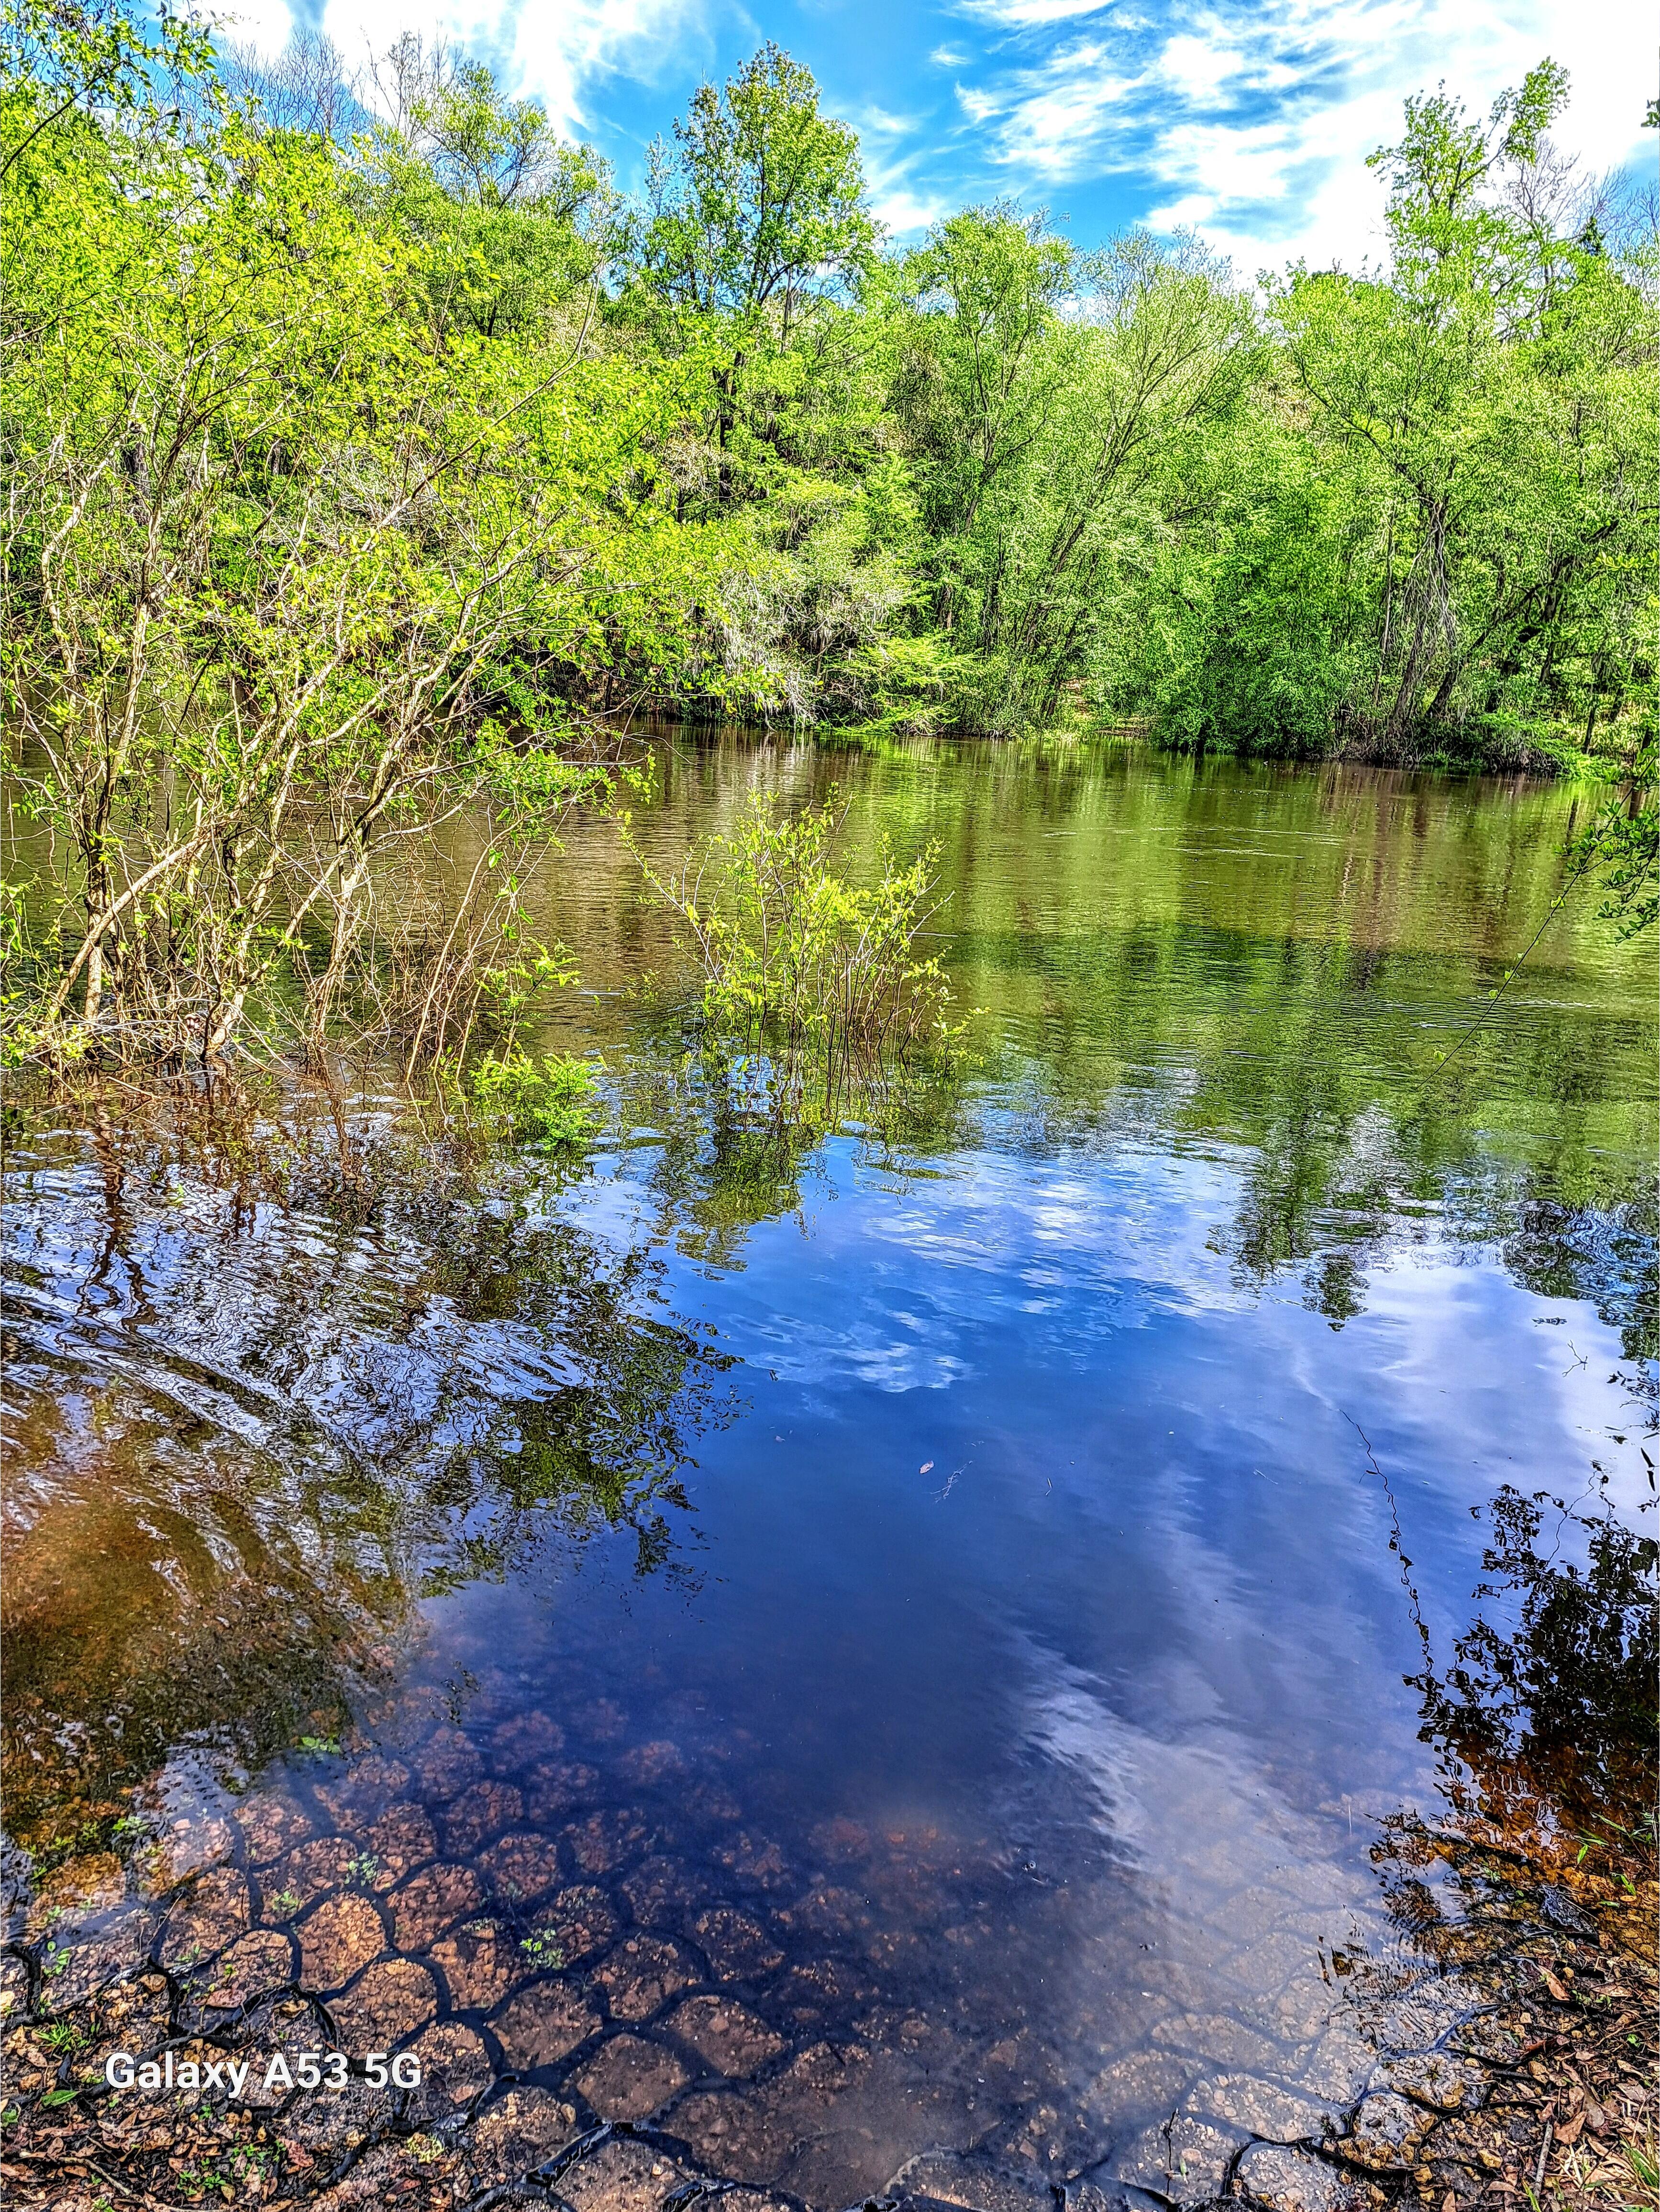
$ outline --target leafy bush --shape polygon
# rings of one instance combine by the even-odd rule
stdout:
[[[714,1030],[794,1052],[817,1050],[832,1075],[856,1059],[870,1063],[903,1059],[952,1040],[944,1018],[952,995],[936,956],[922,954],[920,945],[933,915],[938,847],[931,845],[906,866],[885,842],[879,879],[868,887],[852,884],[830,872],[828,851],[840,822],[832,800],[787,818],[768,795],[757,794],[733,836],[713,840],[675,884],[664,882],[642,860],[648,881],[684,920],[704,969],[704,1014]]]
[[[536,1059],[515,1048],[499,1055],[489,1053],[473,1069],[470,1084],[475,1102],[502,1119],[516,1136],[550,1147],[577,1146],[593,1136],[603,1124],[596,1103],[593,1070],[590,1064],[572,1055],[544,1054]]]
[[[1577,872],[1596,866],[1606,896],[1597,912],[1615,921],[1621,937],[1631,937],[1660,921],[1660,776],[1652,720],[1647,715],[1640,742],[1619,788],[1606,799],[1590,825],[1569,849],[1568,859]]]

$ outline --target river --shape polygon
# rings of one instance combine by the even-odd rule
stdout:
[[[971,1054],[962,1080],[809,1143],[785,1139],[696,1053],[685,963],[611,821],[579,821],[538,890],[582,979],[548,1011],[545,1043],[602,1055],[608,1128],[578,1165],[535,1158],[416,1188],[399,1166],[392,1105],[357,1100],[360,1207],[268,1134],[241,1164],[208,1134],[15,1109],[10,1142],[6,1759],[10,1833],[41,1859],[106,1972],[147,1897],[203,1869],[169,1963],[228,1957],[229,1989],[295,1955],[350,2036],[414,2039],[434,2110],[511,2070],[601,2118],[654,2118],[714,2168],[835,2208],[881,2188],[909,2158],[972,2147],[1034,2172],[1198,2201],[1249,2133],[1297,2136],[1354,2094],[1371,2059],[1342,1995],[1347,1959],[1398,1942],[1370,1854],[1382,1816],[1436,1798],[1417,1675],[1452,1662],[1502,1486],[1635,1520],[1648,1493],[1639,1437],[1652,1334],[1655,1016],[1651,952],[1620,945],[1584,887],[1551,913],[1576,799],[1563,787],[1159,757],[1123,744],[828,750],[735,739],[666,742],[635,832],[660,866],[725,827],[757,786],[794,803],[837,788],[850,866],[939,841],[939,938]]]

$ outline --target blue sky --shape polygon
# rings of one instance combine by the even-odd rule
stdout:
[[[1191,226],[1232,256],[1243,276],[1297,256],[1353,266],[1380,252],[1381,196],[1363,157],[1397,132],[1402,97],[1441,79],[1478,105],[1548,53],[1570,69],[1575,95],[1558,141],[1597,172],[1655,155],[1639,123],[1657,68],[1651,10],[1636,0],[964,0],[930,6],[907,0],[291,0],[297,15],[324,25],[350,60],[407,27],[445,35],[492,60],[514,90],[539,94],[564,129],[601,147],[629,188],[639,184],[645,144],[679,112],[700,78],[725,76],[765,37],[774,38],[818,76],[827,107],[859,128],[876,210],[901,238],[964,203],[1005,194],[1049,210],[1085,246],[1131,222]],[[290,25],[289,0],[232,0],[244,34],[264,46],[281,46]]]

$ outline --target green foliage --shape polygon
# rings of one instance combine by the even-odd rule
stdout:
[[[903,866],[885,840],[877,858],[880,873],[870,884],[854,885],[830,871],[830,848],[841,820],[832,799],[790,817],[764,794],[753,796],[732,836],[714,840],[671,884],[642,862],[652,887],[680,915],[704,970],[704,1015],[715,1033],[819,1057],[833,1075],[859,1061],[878,1066],[952,1042],[944,1018],[952,995],[937,957],[921,950],[931,919],[939,850],[932,844]]]
[[[1526,167],[1538,161],[1543,134],[1568,101],[1566,70],[1548,59],[1528,74],[1521,88],[1499,93],[1484,125],[1468,121],[1462,103],[1439,88],[1434,95],[1415,95],[1405,102],[1406,134],[1398,146],[1374,150],[1367,164],[1382,171],[1390,186],[1388,211],[1395,235],[1439,254],[1461,252],[1468,242],[1461,225],[1481,204],[1478,196],[1481,186],[1499,166]]]
[[[114,46],[72,9],[39,20],[27,10],[6,20],[27,64],[17,95],[40,128],[8,109],[12,179],[3,204],[9,422],[4,666],[19,751],[12,795],[59,853],[70,953],[15,1033],[59,1060],[97,1036],[119,1047],[219,1055],[249,1026],[267,1038],[294,1024],[280,1002],[298,992],[314,1040],[367,988],[374,1024],[440,1050],[464,1041],[476,997],[420,967],[424,939],[399,943],[381,889],[393,841],[474,797],[527,854],[592,783],[556,763],[573,691],[730,688],[708,613],[753,547],[719,525],[682,526],[639,459],[678,417],[678,371],[597,346],[597,174],[472,70],[417,72],[402,134],[387,126],[356,160],[317,134],[271,130],[219,97],[164,107],[137,32]],[[88,41],[123,77],[132,119],[117,128],[81,57]],[[474,971],[477,932],[465,915],[429,949]],[[477,226],[524,222],[557,250],[549,264]],[[517,726],[504,742],[490,717],[510,696]],[[205,68],[205,52],[173,42],[173,60]],[[532,287],[502,306],[503,270]]]
[[[1270,291],[1266,362],[1229,440],[1194,452],[1188,511],[1151,566],[1154,621],[1128,626],[1108,688],[1119,706],[1152,707],[1160,728],[1177,741],[1236,748],[1554,768],[1568,748],[1591,753],[1652,684],[1655,596],[1652,353],[1655,339],[1652,243],[1613,241],[1620,215],[1552,153],[1545,132],[1567,96],[1565,74],[1548,62],[1475,123],[1444,93],[1408,101],[1403,141],[1372,157],[1389,182],[1390,267],[1383,274],[1294,269]]]
[[[639,280],[670,307],[694,314],[727,316],[748,324],[777,301],[781,308],[781,337],[787,341],[793,307],[868,264],[877,232],[864,204],[864,183],[856,135],[847,126],[821,117],[814,78],[770,41],[765,43],[721,91],[705,82],[693,96],[687,118],[675,123],[672,146],[656,141],[650,151],[648,198],[652,214],[640,253]]]
[[[1156,537],[1158,510],[1177,455],[1207,426],[1230,416],[1253,353],[1250,313],[1219,265],[1190,240],[1166,250],[1135,234],[1097,255],[1079,255],[1032,219],[1000,206],[969,211],[936,227],[927,245],[902,261],[892,278],[899,334],[894,401],[916,451],[933,580],[932,618],[968,658],[955,687],[956,720],[1003,732],[1053,721],[1069,691],[1089,680],[1100,658],[1115,583]]]
[[[723,88],[704,85],[652,159],[647,204],[627,207],[602,162],[471,59],[404,37],[355,86],[315,37],[273,65],[225,56],[187,21],[104,0],[0,0],[5,600],[0,630],[16,814],[51,863],[21,921],[3,919],[7,1054],[64,1062],[90,1051],[201,1056],[371,1035],[417,1062],[462,1053],[493,1008],[505,1035],[544,975],[525,949],[526,888],[572,806],[610,802],[605,728],[642,710],[787,717],[866,740],[953,728],[1013,735],[1107,711],[1182,747],[1628,772],[1655,674],[1655,247],[1550,148],[1567,83],[1548,62],[1476,119],[1444,92],[1408,101],[1402,142],[1373,156],[1389,187],[1387,270],[1290,270],[1256,301],[1196,240],[1130,234],[1087,254],[1006,204],[962,210],[908,252],[884,252],[852,130],[824,114],[811,73],[767,44]],[[480,813],[489,862],[445,889],[441,926],[410,921],[398,856],[462,805]],[[1607,809],[1610,897],[1641,921],[1652,814]],[[830,934],[907,945],[904,893],[887,916],[844,912]]]
[[[9,0],[0,16],[0,176],[7,176],[54,129],[74,131],[76,113],[92,109],[126,124],[155,120],[158,89],[179,93],[211,71],[213,51],[209,33],[191,16],[162,10],[154,18],[137,16],[120,0],[93,0],[87,5],[66,4],[66,0]]]
[[[1240,752],[1319,755],[1333,748],[1340,709],[1365,669],[1359,642],[1364,613],[1344,548],[1349,520],[1341,492],[1325,479],[1303,443],[1270,420],[1247,416],[1230,426],[1199,463],[1207,483],[1200,514],[1181,538],[1152,545],[1146,574],[1134,576],[1122,590],[1123,638],[1133,641],[1135,704],[1152,714],[1164,742],[1195,750],[1221,739]],[[1152,601],[1155,618],[1141,630],[1132,628],[1143,598]]]
[[[361,189],[376,222],[423,247],[422,276],[435,331],[446,337],[457,324],[488,338],[523,340],[559,333],[561,314],[628,239],[627,216],[600,156],[559,140],[538,101],[506,100],[484,64],[453,58],[406,34],[376,70],[382,99],[393,119],[371,124]]]
[[[1615,922],[1620,937],[1633,937],[1660,922],[1660,767],[1651,714],[1642,744],[1619,788],[1607,798],[1590,826],[1568,848],[1568,860],[1573,870],[1593,869],[1606,895],[1598,912]]]
[[[576,1147],[594,1135],[604,1124],[597,1107],[593,1070],[588,1063],[573,1056],[544,1054],[535,1059],[520,1050],[511,1048],[502,1054],[487,1053],[470,1073],[471,1097],[488,1113],[500,1119],[515,1137],[551,1148]]]

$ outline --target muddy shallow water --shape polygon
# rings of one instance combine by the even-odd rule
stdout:
[[[784,1144],[693,1055],[673,945],[609,823],[579,825],[544,889],[586,986],[549,1013],[548,1042],[604,1054],[610,1127],[582,1166],[510,1163],[474,1190],[390,1188],[362,1220],[322,1200],[283,1206],[165,1147],[26,1115],[11,1139],[6,1799],[29,1926],[66,1906],[65,1994],[154,1930],[144,1900],[200,1867],[161,1943],[221,2008],[298,1967],[356,2049],[417,2039],[433,2113],[511,2071],[602,2118],[658,2118],[710,2168],[844,2205],[939,2147],[1200,2200],[1247,2135],[1296,2141],[1353,2095],[1373,2063],[1347,1962],[1398,1942],[1369,1856],[1379,1814],[1435,1794],[1415,1676],[1468,1624],[1490,1501],[1502,1484],[1636,1512],[1652,1231],[1652,966],[1580,904],[1557,916],[1480,1029],[1464,1035],[1548,913],[1572,798],[1539,788],[1165,762],[1124,751],[921,751],[885,760],[731,744],[666,748],[662,793],[635,825],[660,861],[724,824],[757,781],[798,798],[841,784],[849,852],[941,840],[943,947],[978,1054],[967,1081],[891,1128]]]

